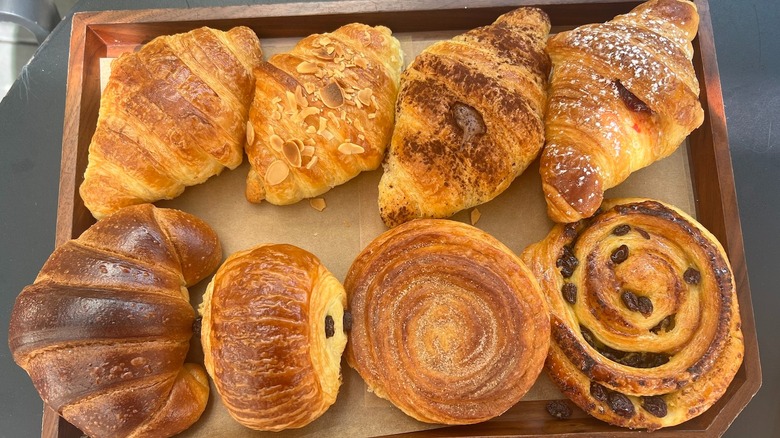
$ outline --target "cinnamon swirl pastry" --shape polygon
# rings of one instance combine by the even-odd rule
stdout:
[[[650,199],[616,199],[604,202],[595,216],[567,225],[557,224],[546,238],[526,249],[521,256],[537,277],[551,307],[552,340],[546,368],[563,393],[591,415],[614,425],[652,430],[679,424],[704,412],[723,395],[741,364],[744,350],[738,305],[732,272],[725,252],[713,235],[692,218],[675,207]]]
[[[405,223],[381,235],[366,247],[350,268],[345,283],[353,316],[353,323],[347,350],[348,363],[359,373],[376,395],[389,400],[408,415],[424,422],[450,424],[470,424],[487,420],[503,413],[522,398],[541,371],[549,344],[549,319],[545,300],[533,275],[519,258],[492,236],[466,224],[442,219],[423,219]]]

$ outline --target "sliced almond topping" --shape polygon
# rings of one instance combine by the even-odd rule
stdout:
[[[376,96],[374,95],[372,95],[371,98],[371,100],[374,106],[374,108],[376,108],[378,109],[379,107]]]
[[[321,36],[318,41],[321,45],[326,46],[332,42],[332,40],[327,36]]]
[[[476,224],[479,220],[481,216],[481,215],[480,211],[476,208],[475,208],[471,211],[470,215],[471,225],[476,225]]]
[[[305,146],[301,152],[301,155],[304,157],[311,157],[314,155],[315,149],[313,146]]]
[[[346,69],[346,65],[343,61],[338,64],[337,69],[342,72]]]
[[[312,106],[313,107],[306,107],[299,112],[298,115],[301,118],[305,120],[311,116],[315,116],[320,113],[320,109]],[[308,123],[311,124],[315,124],[317,119],[315,117],[315,123]]]
[[[331,112],[328,112],[327,115],[330,119],[336,126],[337,128],[340,127],[340,121],[338,117],[335,113]]]
[[[376,113],[372,113],[368,114],[368,119],[375,119],[376,117]]]
[[[309,114],[304,118],[304,123],[305,121],[306,125],[313,126],[317,126],[319,122],[319,116],[315,114]],[[313,107],[308,107],[311,108],[315,108]]]
[[[274,134],[269,137],[269,142],[274,150],[281,152],[282,151],[282,147],[284,142],[281,137],[275,134]]]
[[[308,82],[303,85],[304,89],[308,94],[312,94],[316,91],[316,87],[314,83]]]
[[[357,67],[364,69],[368,67],[368,62],[366,58],[362,56],[360,56],[355,58],[354,62]]]
[[[372,102],[371,99],[373,92],[370,88],[365,88],[361,90],[357,93],[358,100],[359,99],[365,106],[370,106]]]
[[[265,182],[270,186],[279,184],[285,180],[289,174],[289,168],[282,160],[276,160],[271,163],[267,169],[265,176]]]
[[[358,138],[359,140],[363,140],[363,141],[365,140],[365,136],[362,134],[358,134]]]
[[[335,81],[331,81],[331,82],[320,90],[320,93],[323,103],[330,108],[337,108],[341,107],[344,103],[344,99],[342,91],[339,85]]]
[[[246,128],[246,140],[248,145],[252,145],[254,143],[255,133],[253,126],[251,122],[252,121],[247,121]]]
[[[339,145],[338,149],[341,153],[346,155],[359,154],[365,151],[363,147],[353,143],[346,142]]]
[[[283,144],[282,150],[283,154],[290,165],[294,167],[301,167],[301,159],[302,161],[300,150],[295,142],[291,141],[288,141]]]
[[[302,108],[306,108],[310,105],[308,105],[308,101],[304,95],[303,94],[303,90],[302,88],[300,85],[296,86],[295,95],[296,101],[298,105]]]
[[[315,127],[311,125],[310,125],[306,128],[305,132],[310,135],[312,135],[316,134],[317,131]]]
[[[313,155],[308,163],[307,162],[306,169],[310,169],[317,163],[318,159],[318,157]]]
[[[297,108],[297,103],[296,98],[294,93],[288,90],[285,93],[287,101],[286,102],[286,109],[289,110],[296,110]]]
[[[297,138],[290,141],[294,142],[300,152],[304,147],[304,142]]]
[[[308,146],[312,146],[312,147],[316,145],[316,141],[311,137],[307,137],[304,141],[304,145]]]
[[[323,117],[320,116],[319,119],[319,125],[317,131],[318,134],[321,134],[326,128],[327,130],[327,119]]]
[[[277,110],[275,110],[272,114],[272,118],[275,120],[280,120],[282,116],[281,112]]]
[[[297,65],[296,70],[298,73],[305,74],[311,74],[315,73],[318,69],[316,65],[312,63],[307,61],[303,61]]]
[[[327,47],[326,48],[326,53],[330,55],[334,54],[335,48],[334,46],[329,46]]]
[[[328,130],[324,130],[321,135],[327,140],[329,141],[333,139],[334,137],[333,133],[332,133]]]
[[[323,211],[326,207],[326,203],[324,199],[322,198],[313,198],[309,200],[310,206],[318,211]]]
[[[277,104],[281,102],[282,100],[282,98],[277,96],[278,97],[274,97],[271,101],[272,104]]]
[[[313,75],[316,77],[320,79],[324,77],[325,76],[325,72],[321,70],[319,70]]]

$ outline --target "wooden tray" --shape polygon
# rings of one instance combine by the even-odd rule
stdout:
[[[74,14],[71,38],[56,239],[57,245],[77,236],[95,222],[77,193],[87,161],[87,150],[96,125],[100,92],[100,58],[115,56],[161,35],[187,31],[203,25],[223,29],[244,25],[254,29],[260,38],[301,37],[317,32],[327,32],[350,22],[387,25],[396,34],[407,32],[461,30],[488,24],[501,14],[519,6],[531,5],[540,7],[548,13],[554,26],[567,27],[608,20],[618,14],[627,12],[641,2],[618,0],[591,2],[583,0],[455,0],[444,2],[433,0],[406,0],[381,2],[357,0],[327,2],[170,10],[115,11]],[[701,20],[698,36],[693,42],[695,51],[694,64],[701,87],[701,101],[705,110],[705,122],[688,139],[689,163],[697,219],[725,245],[733,267],[740,306],[745,346],[744,363],[723,398],[705,413],[679,426],[654,432],[654,436],[720,436],[761,386],[761,374],[750,291],[747,274],[721,90],[708,3],[704,0],[696,0]],[[493,421],[471,426],[450,427],[398,435],[416,437],[538,435],[561,436],[632,436],[642,432],[612,427],[577,410],[568,421],[555,420],[544,411],[545,400],[520,401],[522,408]],[[42,437],[79,437],[83,434],[49,408],[44,408]]]

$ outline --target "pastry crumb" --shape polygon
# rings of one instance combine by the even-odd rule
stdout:
[[[477,223],[481,217],[481,212],[476,208],[474,208],[471,212],[470,216],[471,224],[472,225],[476,225]]]
[[[326,207],[326,203],[324,199],[322,198],[313,198],[309,200],[310,206],[318,211],[322,212]]]

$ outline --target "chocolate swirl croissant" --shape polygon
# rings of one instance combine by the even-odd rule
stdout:
[[[27,371],[44,401],[70,422],[92,437],[168,437],[183,431],[199,418],[208,401],[209,387],[206,374],[200,365],[184,363],[189,347],[195,313],[189,302],[187,286],[195,284],[216,269],[222,257],[220,244],[213,230],[195,216],[176,210],[161,209],[145,204],[125,208],[93,225],[78,238],[64,243],[53,252],[33,284],[25,288],[17,299],[11,315],[9,345],[15,362]]]
[[[553,36],[546,46],[554,64],[546,120],[546,145],[541,157],[540,170],[550,218],[557,222],[573,222],[593,214],[602,202],[604,191],[621,183],[633,172],[671,154],[684,140],[688,134],[701,125],[704,114],[698,99],[699,87],[691,60],[693,53],[691,42],[696,34],[699,20],[695,3],[683,0],[651,0],[606,23],[587,25]]]
[[[546,102],[547,79],[551,63],[544,49],[550,26],[548,16],[537,8],[519,8],[500,17],[492,24],[435,44],[425,49],[403,73],[397,108],[397,120],[379,188],[379,209],[384,223],[390,227],[420,217],[447,217],[459,211],[491,200],[507,189],[511,182],[536,158],[544,143],[544,127],[542,119]]]
[[[368,245],[354,261],[345,280],[353,321],[346,357],[375,394],[390,401],[407,414],[423,422],[449,424],[473,424],[498,416],[519,401],[532,385],[542,369],[549,343],[549,318],[545,300],[533,275],[517,256],[492,236],[467,224],[441,219],[422,219],[408,222],[381,235]]]
[[[250,202],[259,203],[264,199],[273,204],[284,205],[319,195],[355,177],[362,171],[376,169],[382,161],[393,128],[395,100],[397,96],[403,56],[399,43],[386,27],[354,23],[343,26],[331,33],[312,35],[300,41],[291,51],[275,55],[258,67],[254,99],[249,116],[246,151],[251,167],[247,178],[246,197]]]
[[[89,161],[79,191],[86,207],[99,219],[125,206],[177,197],[188,186],[202,183],[226,168],[234,169],[242,162],[246,120],[254,86],[253,70],[262,60],[260,42],[252,30],[245,27],[237,27],[225,32],[203,27],[186,33],[155,38],[136,52],[122,55],[111,63],[112,73],[102,96],[96,130],[89,147]]]
[[[726,254],[714,236],[691,217],[672,206],[648,199],[617,199],[604,202],[598,215],[570,224],[557,224],[545,239],[528,247],[521,256],[537,277],[551,306],[552,341],[546,365],[549,374],[566,396],[595,417],[615,425],[652,430],[679,424],[704,412],[723,395],[742,363],[744,347],[734,280]]]

